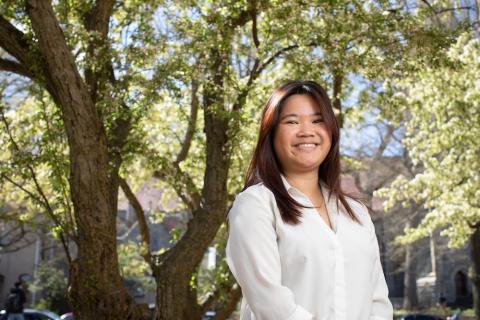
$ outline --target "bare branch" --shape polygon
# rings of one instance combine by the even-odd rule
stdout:
[[[192,81],[190,110],[190,117],[186,134],[183,141],[181,150],[178,155],[173,165],[177,165],[186,159],[190,148],[192,139],[196,128],[197,118],[198,113],[199,101],[197,95],[198,87],[198,83],[195,78]]]
[[[140,203],[128,184],[124,178],[120,178],[120,185],[128,200],[134,209],[137,219],[142,240],[144,248],[140,250],[140,254],[149,265],[153,268],[152,259],[150,249],[150,235],[148,225],[145,216],[144,211]]]

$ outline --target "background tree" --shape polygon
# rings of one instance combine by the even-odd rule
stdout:
[[[398,201],[406,201],[412,199],[418,202],[422,201],[428,212],[417,228],[407,228],[401,240],[407,242],[428,236],[437,229],[442,230],[441,235],[449,237],[451,247],[460,247],[469,239],[471,243],[472,257],[471,279],[473,284],[475,311],[479,317],[479,260],[480,208],[478,200],[478,193],[480,180],[479,171],[480,121],[479,93],[478,58],[479,40],[465,33],[448,52],[448,60],[439,66],[426,68],[399,82],[394,88],[397,100],[395,104],[396,112],[402,111],[408,114],[406,137],[404,142],[410,153],[414,164],[423,167],[422,172],[415,175],[413,179],[409,180],[401,176],[387,189],[383,190],[381,194],[389,197],[389,206]]]
[[[348,76],[359,73],[375,78],[410,69],[409,60],[430,59],[436,51],[450,42],[455,36],[426,24],[428,13],[414,15],[402,5],[381,1],[368,5],[354,1],[300,3],[296,1],[165,1],[98,1],[54,2],[29,0],[21,5],[7,1],[0,17],[0,45],[3,49],[0,69],[8,72],[12,82],[19,76],[29,79],[22,94],[16,95],[21,102],[2,99],[3,120],[1,178],[2,186],[16,187],[22,194],[15,196],[49,217],[70,261],[71,300],[78,319],[141,319],[140,311],[126,291],[119,268],[115,228],[119,187],[123,190],[136,212],[141,234],[140,254],[151,269],[157,285],[157,319],[199,319],[206,308],[215,304],[220,295],[214,294],[204,301],[198,301],[197,271],[205,251],[218,234],[217,242],[226,238],[217,232],[224,222],[228,206],[243,184],[242,172],[255,139],[255,120],[268,92],[286,78],[312,78],[330,87],[340,119],[347,112],[340,103],[354,84]],[[171,249],[151,253],[149,230],[144,211],[131,190],[153,176],[176,193],[190,218]],[[230,311],[239,297],[239,287],[235,287],[222,303]],[[223,276],[215,291],[228,293],[234,284],[231,278]],[[67,245],[72,240],[77,245],[78,253],[70,256]]]

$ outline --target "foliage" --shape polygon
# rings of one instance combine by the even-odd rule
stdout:
[[[58,236],[58,232],[70,233],[76,228],[72,215],[72,208],[68,178],[69,173],[68,150],[63,132],[61,116],[48,98],[40,92],[36,97],[27,97],[14,104],[6,102],[0,106],[0,125],[2,129],[0,133],[0,139],[3,151],[0,155],[0,182],[2,189],[1,201],[21,213],[17,219],[28,223],[32,226],[38,225],[51,226],[54,236]],[[44,212],[42,216],[35,215],[39,212]]]
[[[63,312],[67,303],[67,294],[68,282],[66,274],[60,269],[46,262],[40,264],[36,273],[32,289],[41,295],[41,299],[33,306],[36,308],[40,308],[54,311],[55,312]]]
[[[402,113],[407,116],[405,146],[409,150],[413,163],[422,170],[411,181],[401,176],[388,188],[377,193],[381,196],[388,197],[387,207],[391,207],[395,202],[402,201],[406,202],[410,199],[423,204],[429,212],[417,228],[407,230],[401,241],[408,242],[427,236],[436,229],[443,229],[442,234],[449,237],[451,246],[460,247],[480,224],[480,72],[480,62],[479,58],[480,40],[474,38],[469,34],[463,34],[447,52],[448,60],[440,66],[428,66],[399,82],[385,84],[395,92],[394,99],[395,113]]]
[[[224,297],[231,288],[228,284],[232,281],[232,276],[227,265],[225,255],[225,246],[227,238],[227,229],[225,223],[220,229],[214,242],[213,247],[216,251],[216,261],[215,268],[209,270],[203,263],[199,268],[197,275],[198,297],[199,301],[203,301],[208,298],[208,296],[215,293],[215,291],[220,292],[220,296]]]
[[[134,294],[141,294],[143,291],[155,288],[155,283],[151,275],[152,273],[149,266],[139,254],[140,251],[139,244],[133,241],[129,241],[127,242],[118,244],[118,257],[121,275],[128,289]]]

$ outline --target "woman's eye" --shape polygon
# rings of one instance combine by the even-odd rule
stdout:
[[[297,124],[297,121],[291,120],[289,120],[284,123],[288,124]]]
[[[317,119],[312,122],[314,123],[322,123],[323,121],[323,119]]]

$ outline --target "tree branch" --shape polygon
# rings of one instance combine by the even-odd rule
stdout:
[[[243,10],[245,11],[242,11],[237,15],[233,17],[227,22],[227,27],[228,25],[231,29],[235,29],[237,27],[243,26],[244,25],[249,21],[249,17],[250,17],[249,13],[247,10]]]
[[[262,64],[259,68],[257,72],[260,74],[266,67],[274,61],[280,56],[285,53],[294,49],[300,48],[299,47],[299,45],[290,45],[279,50],[275,53]]]
[[[215,291],[211,294],[208,297],[200,306],[201,309],[201,313],[204,314],[214,306],[219,300],[224,292],[231,292],[231,291],[234,286],[238,286],[233,276],[230,273],[230,275],[227,282],[223,283],[221,283],[219,287],[217,287]]]
[[[24,186],[19,183],[15,182],[14,180],[2,173],[0,176],[3,180],[4,179],[9,182],[14,186],[18,188],[22,191],[24,192],[36,202],[41,205],[41,206],[46,207],[46,204],[44,204],[41,198],[37,196],[31,191],[30,191],[24,187]]]
[[[84,24],[85,28],[89,31],[96,31],[100,33],[103,37],[107,36],[109,28],[109,20],[113,12],[115,0],[97,0],[92,8],[85,14],[84,19]]]
[[[7,20],[2,16],[0,14],[0,46],[22,64],[24,69],[28,69],[30,66],[28,54],[29,50],[29,47],[24,34],[14,26]]]
[[[439,14],[452,11],[461,10],[469,10],[473,9],[472,6],[464,6],[448,8],[438,9],[438,10],[433,7],[428,1],[429,0],[422,0],[423,3],[426,4],[429,9],[435,14]]]
[[[98,59],[104,59],[104,62],[99,70],[93,70],[89,64],[85,70],[85,81],[89,89],[91,98],[94,103],[98,100],[99,92],[103,90],[107,81],[113,84],[117,83],[114,74],[113,66],[111,60],[104,56],[98,57],[97,49],[107,49],[108,43],[109,22],[114,9],[115,0],[96,0],[90,10],[84,15],[83,20],[85,28],[93,35],[88,43],[86,51],[87,55],[86,60],[91,61]],[[113,122],[112,137],[108,140],[109,158],[109,162],[112,163],[112,174],[109,180],[110,189],[117,193],[118,186],[117,182],[118,172],[122,162],[122,151],[129,135],[132,123],[132,116],[128,112],[128,106],[123,102],[121,106],[126,112],[126,116],[121,115]],[[100,50],[104,53],[108,50]]]
[[[280,56],[285,53],[291,50],[295,49],[299,47],[299,45],[292,45],[287,47],[286,47],[279,50],[275,53],[262,64],[260,64],[260,59],[256,58],[248,79],[247,83],[241,91],[237,97],[236,101],[231,109],[236,112],[241,109],[253,83],[260,75],[267,66],[273,62]]]
[[[66,255],[69,262],[71,262],[71,257],[69,252],[67,240],[66,240],[64,235],[71,236],[75,241],[77,236],[70,234],[68,230],[57,217],[44,192],[38,181],[35,171],[30,163],[27,163],[26,166],[30,174],[30,178],[33,180],[34,184],[39,196],[37,196],[30,191],[25,188],[21,185],[15,182],[10,178],[3,174],[1,176],[8,181],[28,194],[33,200],[37,201],[40,205],[46,209],[47,214],[54,223],[55,225],[60,227],[62,231],[59,234],[61,242],[65,250]],[[12,134],[9,125],[2,108],[0,108],[1,117],[4,124],[5,128],[13,147],[17,153],[20,153],[21,151]]]
[[[380,133],[380,136],[381,142],[375,153],[374,158],[375,160],[379,160],[382,156],[384,151],[385,151],[392,139],[393,133],[395,129],[392,125],[387,125],[387,131],[384,137]]]
[[[250,0],[249,3],[251,7],[250,9],[250,13],[252,21],[252,36],[254,44],[257,49],[259,48],[260,44],[258,36],[257,23],[257,17],[256,0]]]
[[[98,57],[95,53],[96,49],[107,46],[108,44],[108,39],[109,21],[113,11],[115,0],[97,0],[91,9],[84,15],[84,27],[93,35],[90,39],[86,51],[87,55],[86,60],[92,62],[97,61],[94,59],[104,59],[104,57]],[[104,79],[113,78],[113,74],[111,71],[111,62],[108,58],[103,64],[102,68],[96,71],[92,70],[91,66],[87,65],[85,72],[86,83],[89,87],[91,96],[93,101],[97,101],[97,94],[100,83],[100,79]]]
[[[35,171],[30,163],[28,163],[25,165],[30,174],[30,178],[31,178],[39,195],[40,196],[36,196],[33,192],[29,191],[21,185],[15,182],[7,176],[3,174],[2,175],[5,179],[26,193],[41,205],[45,208],[48,214],[55,224],[65,230],[65,228],[61,222],[55,215],[52,207],[48,199],[38,181]],[[13,137],[12,132],[10,129],[10,126],[6,118],[2,108],[0,108],[0,114],[2,118],[2,121],[5,127],[5,130],[13,147],[17,153],[21,153],[22,151]]]
[[[104,131],[96,108],[90,96],[88,89],[80,75],[74,61],[72,54],[69,49],[50,2],[38,0],[28,0],[26,7],[33,29],[38,39],[39,49],[45,61],[46,73],[51,83],[49,91],[55,96],[57,105],[61,108],[64,122],[69,124],[65,126],[71,149],[71,154],[77,154],[84,159],[85,148],[94,148],[94,146],[86,145],[85,138],[88,143],[93,143],[92,136],[99,135],[101,140],[105,137],[98,133]],[[104,142],[97,139],[95,143],[95,148],[101,148]],[[95,154],[102,152],[98,150]]]
[[[42,63],[43,57],[39,57],[35,47],[34,47],[27,42],[25,35],[8,21],[4,17],[0,16],[0,46],[18,61],[19,66],[4,62],[4,67],[13,68],[16,70],[4,70],[14,72],[19,70],[18,74],[23,75],[35,80],[41,84],[44,84],[47,91],[51,94],[54,101],[58,104],[60,101],[49,74],[46,65]]]
[[[32,76],[24,66],[24,65],[12,60],[0,58],[0,70],[4,71],[9,72],[15,73],[19,75],[31,78]]]
[[[182,171],[178,164],[173,163],[168,167],[161,170],[156,170],[153,175],[156,178],[160,180],[166,180],[173,188],[177,194],[188,207],[192,214],[197,211],[200,206],[200,202],[201,196],[197,189],[195,184],[192,179],[187,173]]]
[[[462,6],[460,7],[447,8],[436,10],[435,13],[438,14],[439,14],[452,11],[461,10],[470,10],[474,9],[470,6]]]
[[[140,253],[144,259],[150,266],[153,269],[152,259],[150,249],[150,235],[148,225],[145,216],[144,211],[140,203],[128,184],[124,178],[120,178],[120,185],[128,200],[134,209],[136,215],[143,244]]]
[[[197,118],[198,113],[199,101],[197,95],[198,87],[198,83],[194,78],[192,81],[192,88],[190,108],[190,117],[186,134],[183,141],[181,150],[177,156],[176,161],[175,159],[174,165],[177,165],[186,159],[190,148],[192,139],[196,128]]]
[[[343,87],[342,88],[344,77],[342,70],[341,70],[336,67],[334,67],[332,72],[333,84],[333,96],[332,94],[333,102],[333,107],[338,111],[338,115],[337,118],[339,123],[339,127],[342,128],[343,126],[343,118],[342,107],[341,94]]]
[[[17,252],[22,249],[27,247],[36,241],[36,239],[29,239],[26,237],[27,233],[22,223],[22,225],[15,227],[11,229],[6,233],[0,236],[1,244],[0,243],[1,250],[3,254],[8,253]],[[2,240],[10,235],[9,234],[17,230],[20,229],[18,233],[9,239],[7,243]],[[23,239],[23,243],[19,243],[22,241]]]
[[[436,11],[434,7],[426,0],[421,0],[423,3],[427,5],[427,7],[435,13],[436,13]]]
[[[242,295],[241,287],[237,284],[235,284],[232,288],[234,289],[230,291],[230,293],[228,299],[221,309],[217,311],[213,319],[214,320],[224,320],[226,319],[232,314],[236,307]]]

